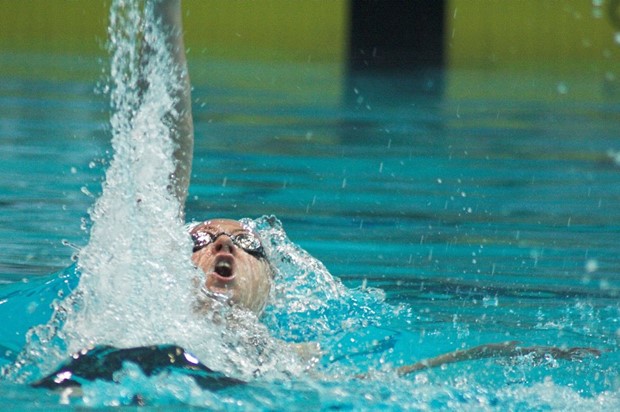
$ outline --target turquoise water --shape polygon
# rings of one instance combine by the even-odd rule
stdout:
[[[405,92],[395,97],[392,87],[369,89],[364,104],[333,104],[315,96],[330,86],[315,79],[305,100],[296,87],[271,89],[267,85],[304,66],[202,61],[190,54],[191,73],[207,64],[246,79],[242,84],[215,88],[206,76],[194,76],[196,151],[187,212],[189,220],[218,216],[255,219],[263,236],[275,239],[270,252],[282,262],[277,295],[262,321],[270,335],[283,341],[321,343],[326,353],[311,373],[265,370],[248,385],[220,392],[204,391],[177,375],[147,378],[128,365],[119,384],[98,382],[86,387],[81,398],[1,381],[3,406],[46,409],[61,404],[101,406],[129,403],[136,392],[144,395],[150,405],[205,406],[216,409],[403,409],[522,410],[573,409],[612,410],[620,406],[620,380],[618,364],[620,269],[620,165],[614,156],[620,149],[619,105],[616,101],[456,99]],[[87,57],[3,53],[0,89],[0,221],[0,294],[2,365],[13,363],[25,341],[25,330],[50,318],[49,302],[73,289],[77,283],[71,256],[88,242],[88,211],[101,191],[101,183],[112,153],[105,96],[93,93],[102,63]],[[527,344],[599,347],[602,357],[573,363],[549,359],[541,365],[526,358],[510,361],[472,361],[398,378],[390,368],[456,349],[517,339]],[[27,70],[13,70],[27,63],[50,66],[50,76],[38,76]],[[267,224],[261,215],[276,215],[287,234]],[[374,370],[368,380],[352,379],[353,374]],[[389,84],[390,78],[377,78],[364,84]]]

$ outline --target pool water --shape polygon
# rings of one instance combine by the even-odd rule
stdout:
[[[618,347],[620,336],[620,216],[619,105],[617,100],[453,98],[444,93],[394,93],[393,76],[366,78],[358,92],[366,98],[339,105],[320,95],[330,79],[312,75],[312,84],[267,87],[293,71],[310,71],[304,65],[206,61],[190,54],[196,135],[195,157],[187,211],[188,221],[212,217],[251,218],[264,236],[278,235],[271,251],[284,261],[277,298],[262,320],[271,335],[286,342],[319,341],[326,353],[313,372],[258,376],[245,386],[218,392],[204,391],[181,375],[147,377],[127,364],[119,383],[97,382],[84,388],[84,396],[72,396],[0,380],[3,405],[26,409],[48,409],[61,404],[98,406],[126,404],[139,392],[149,405],[202,406],[221,410],[272,409],[329,409],[610,410],[620,407],[620,379]],[[2,365],[13,364],[26,340],[28,327],[47,322],[51,315],[50,302],[71,292],[77,281],[71,256],[89,241],[87,212],[101,192],[101,182],[112,157],[106,95],[96,92],[101,62],[90,57],[2,52],[0,58],[3,80],[0,84],[0,221],[0,296]],[[469,361],[398,378],[392,368],[457,349],[516,339],[528,345],[584,346],[602,349],[603,355],[574,363],[551,359],[538,363],[530,359]],[[199,69],[205,65],[247,80],[217,88]],[[371,371],[368,380],[353,379],[354,374]],[[287,235],[274,220],[262,216],[276,215]],[[507,75],[494,81],[515,81]]]

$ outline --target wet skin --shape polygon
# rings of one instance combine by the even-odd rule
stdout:
[[[272,284],[273,272],[268,260],[253,250],[245,251],[243,242],[236,241],[238,236],[251,236],[252,232],[237,221],[225,219],[212,219],[196,226],[189,232],[194,239],[215,239],[211,242],[198,243],[192,256],[193,263],[204,272],[203,289],[210,296],[244,308],[250,310],[258,315],[262,312],[267,302]]]

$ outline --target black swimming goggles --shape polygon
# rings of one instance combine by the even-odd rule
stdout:
[[[191,234],[192,239],[194,244],[192,253],[194,253],[214,242],[220,236],[225,235],[230,238],[234,245],[257,258],[266,258],[266,253],[257,235],[251,232],[241,232],[230,234],[226,232],[212,233],[204,231],[200,231]]]

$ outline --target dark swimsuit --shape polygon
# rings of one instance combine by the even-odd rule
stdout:
[[[111,346],[101,345],[75,355],[57,370],[51,374],[33,383],[33,387],[55,389],[80,386],[86,382],[98,380],[114,381],[114,373],[122,369],[124,362],[132,362],[139,366],[145,375],[150,376],[169,371],[185,374],[192,377],[201,388],[215,391],[233,386],[244,384],[245,382],[214,371],[202,364],[182,348],[175,345],[160,345],[120,349]]]

